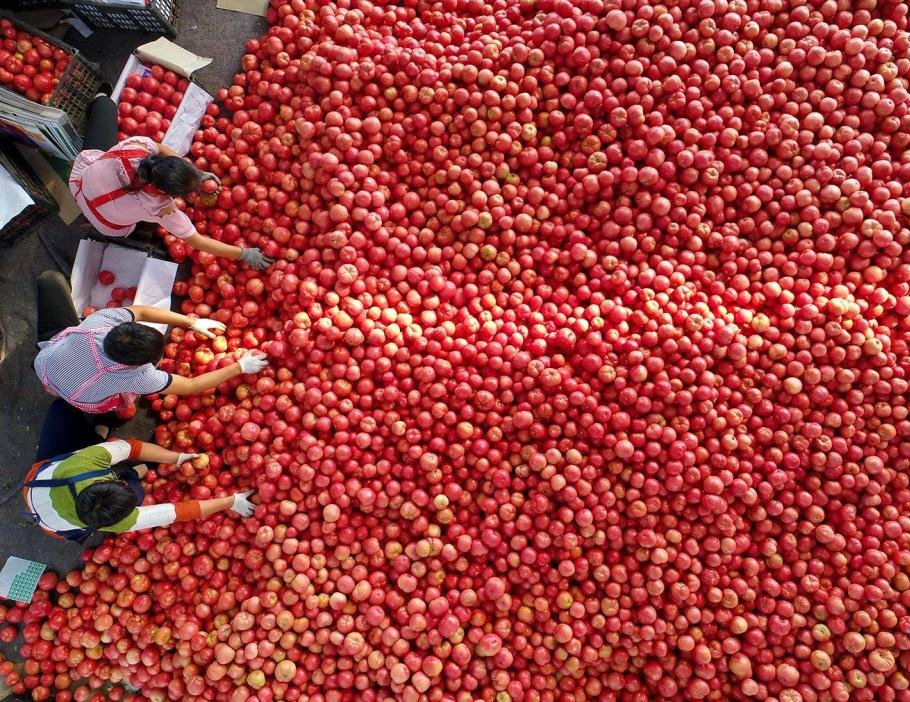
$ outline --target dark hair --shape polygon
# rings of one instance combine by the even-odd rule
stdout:
[[[136,493],[123,481],[105,480],[92,483],[82,490],[77,496],[75,502],[76,513],[80,520],[89,527],[97,529],[113,525],[127,517],[138,504]]]
[[[190,163],[181,157],[156,154],[148,156],[141,160],[136,169],[136,176],[140,184],[151,184],[169,195],[177,197],[184,197],[197,189],[202,181],[202,173]]]
[[[104,350],[108,357],[117,362],[127,365],[136,366],[148,363],[157,363],[162,357],[166,338],[157,330],[145,325],[134,322],[126,322],[118,325],[109,331],[104,338],[103,345]]]

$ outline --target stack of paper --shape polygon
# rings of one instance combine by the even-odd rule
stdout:
[[[73,160],[81,150],[82,141],[64,111],[33,102],[19,94],[0,87],[0,136],[24,142],[64,160]]]

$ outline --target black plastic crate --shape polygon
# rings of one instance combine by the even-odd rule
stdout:
[[[106,2],[102,0],[70,0],[67,7],[88,25],[95,29],[116,29],[149,33],[164,34],[173,38],[176,34],[177,12],[177,0],[145,0],[145,6],[113,0]]]
[[[48,105],[66,112],[73,126],[78,132],[82,133],[87,109],[97,92],[101,79],[99,67],[82,56],[78,50],[63,41],[25,23],[9,13],[0,11],[0,17],[8,19],[19,29],[42,38],[51,45],[63,50],[70,56],[69,64],[63,73],[49,100]]]
[[[0,230],[0,245],[9,245],[57,211],[57,205],[50,193],[13,145],[0,149],[0,163],[28,194],[34,203],[23,210]]]
[[[57,9],[62,8],[66,3],[62,0],[4,0],[0,5],[5,8],[15,10],[29,11],[32,10]]]

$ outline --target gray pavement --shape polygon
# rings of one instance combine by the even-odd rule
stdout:
[[[54,215],[8,248],[0,248],[0,459],[0,500],[11,494],[33,459],[44,413],[51,399],[43,390],[31,366],[35,353],[35,279],[43,270],[54,269],[69,274],[81,234],[75,228],[66,226]],[[176,43],[198,54],[213,57],[213,62],[194,77],[211,92],[228,85],[238,70],[246,39],[262,34],[267,26],[263,18],[216,9],[214,0],[181,0]],[[48,564],[49,568],[62,573],[79,566],[81,547],[73,543],[52,539],[23,519],[21,498],[15,496],[0,506],[0,565],[10,554]],[[133,48],[156,38],[147,34],[102,30],[85,39],[71,29],[65,39],[99,64],[105,78],[114,83]],[[140,406],[140,411],[134,419],[116,431],[117,435],[148,439],[153,429],[155,420]],[[0,647],[4,654],[14,653],[15,644]]]

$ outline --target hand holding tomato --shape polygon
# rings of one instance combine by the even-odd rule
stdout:
[[[214,174],[210,172],[204,172],[202,181],[199,188],[200,192],[207,194],[217,194],[221,189],[222,185],[220,179]]]
[[[208,207],[214,205],[217,200],[222,188],[220,179],[215,174],[208,172],[204,172],[202,181],[197,191],[193,194],[195,202],[200,205]]]
[[[248,490],[242,493],[237,493],[233,495],[233,502],[230,509],[242,517],[249,517],[254,514],[256,506],[250,499],[255,490]]]

